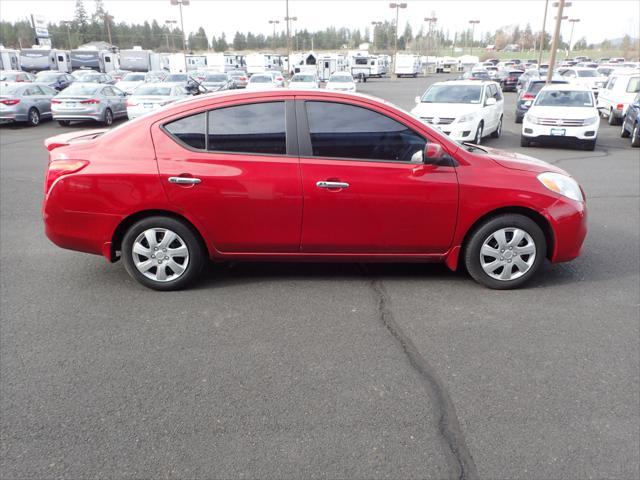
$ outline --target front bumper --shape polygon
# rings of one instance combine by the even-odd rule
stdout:
[[[523,121],[522,136],[533,139],[542,137],[545,138],[553,138],[559,141],[563,139],[572,140],[596,140],[598,131],[598,123],[592,125],[576,127],[566,126],[551,126],[534,124],[528,121],[526,115]]]
[[[453,139],[459,141],[470,141],[475,139],[475,136],[478,125],[474,123],[468,122],[461,123],[459,122],[454,122],[450,124],[440,125],[427,123],[430,127],[435,128]]]
[[[552,226],[553,232],[553,251],[549,253],[551,261],[555,263],[569,261],[576,258],[580,255],[587,233],[587,213],[586,204],[562,197],[546,210],[545,216]]]

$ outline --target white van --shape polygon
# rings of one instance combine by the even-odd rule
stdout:
[[[399,77],[404,76],[410,76],[416,78],[420,70],[420,60],[419,56],[411,54],[399,54],[399,53],[395,55],[394,70],[395,75]]]
[[[600,89],[597,102],[597,108],[601,115],[608,118],[609,125],[615,125],[621,122],[625,115],[629,105],[640,90],[640,70],[632,69],[623,69],[612,72],[605,86]]]

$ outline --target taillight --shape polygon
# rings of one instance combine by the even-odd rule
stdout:
[[[0,104],[1,103],[5,105],[15,105],[19,103],[21,101],[18,99],[6,99],[4,100],[0,100]]]
[[[89,162],[85,160],[55,160],[50,163],[47,172],[45,183],[45,194],[48,193],[55,181],[62,176],[77,172],[87,166]]]
[[[53,99],[51,101],[52,104],[61,104],[62,102],[61,100]]]
[[[78,103],[85,104],[99,104],[100,102],[100,100],[96,99],[89,99],[87,100],[83,100]]]
[[[534,100],[536,96],[529,93],[524,93],[522,97],[522,100]]]
[[[283,77],[279,76],[275,78],[277,79],[275,80],[279,81],[283,81],[284,79]]]
[[[240,79],[242,81],[246,81],[247,79],[247,77],[243,76],[241,76]]]
[[[136,106],[137,104],[136,102],[129,100],[128,101],[127,99],[126,104],[127,107]]]
[[[616,110],[623,110],[624,106],[624,104],[620,104],[622,103],[616,105]]]

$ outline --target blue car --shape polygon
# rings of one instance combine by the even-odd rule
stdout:
[[[621,128],[621,137],[626,138],[631,137],[631,147],[640,147],[640,93],[638,93],[634,99],[629,105]]]
[[[43,83],[58,91],[62,91],[74,82],[75,78],[71,75],[63,72],[51,71],[41,71],[36,76],[36,82]]]

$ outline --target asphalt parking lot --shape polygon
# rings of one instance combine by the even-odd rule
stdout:
[[[107,264],[102,258],[61,250],[45,238],[40,215],[46,154],[43,139],[68,130],[48,121],[36,128],[0,126],[0,343],[1,477],[6,479],[77,478],[338,478],[628,479],[640,477],[640,237],[640,151],[619,137],[619,128],[602,123],[595,152],[551,147],[519,148],[520,125],[514,125],[514,93],[507,93],[502,137],[484,141],[488,146],[520,151],[560,166],[579,179],[587,194],[590,230],[581,258],[568,264],[548,265],[526,289],[494,292],[477,285],[465,273],[453,273],[440,265],[302,264],[261,263],[211,266],[202,282],[188,291],[163,293],[146,290],[128,277],[121,263]],[[372,79],[358,88],[409,109],[428,84],[442,77],[414,79]]]

